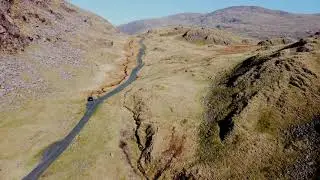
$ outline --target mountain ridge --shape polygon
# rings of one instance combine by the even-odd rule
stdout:
[[[181,25],[209,27],[216,27],[229,30],[230,31],[244,35],[261,39],[265,39],[269,37],[289,36],[297,39],[306,36],[310,31],[314,32],[320,29],[320,21],[319,14],[307,14],[293,13],[280,10],[273,10],[257,6],[233,6],[203,14],[199,13],[181,13],[158,18],[146,19],[138,20],[117,26],[120,31],[129,34],[135,34],[143,32],[147,30],[162,27],[173,25]]]

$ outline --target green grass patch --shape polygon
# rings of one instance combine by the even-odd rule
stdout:
[[[198,40],[193,43],[199,46],[203,46],[207,44],[205,41]]]
[[[200,125],[199,132],[198,137],[199,135],[199,142],[197,151],[198,163],[208,163],[216,161],[221,155],[225,148],[220,140],[219,135],[219,129],[217,123],[216,123],[205,122]]]
[[[260,114],[260,118],[258,120],[256,128],[258,132],[264,133],[268,133],[272,135],[276,135],[278,123],[277,124],[278,118],[275,110],[267,109],[263,109]]]

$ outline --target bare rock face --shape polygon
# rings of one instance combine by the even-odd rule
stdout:
[[[11,5],[12,7],[13,1],[11,0],[0,0],[0,6],[1,4],[0,11],[0,51],[5,52],[13,53],[19,50],[23,49],[23,48],[28,42],[27,43],[27,38],[22,35],[18,27],[14,22],[14,21],[11,16],[10,11]]]
[[[15,4],[13,0],[0,0],[0,52],[14,53],[20,50],[24,51],[24,47],[28,45],[35,38],[28,36],[33,36],[37,39],[39,32],[38,30],[34,30],[32,34],[26,34],[22,32],[20,28],[26,26],[34,28],[32,29],[41,29],[40,26],[43,25],[49,25],[52,23],[45,17],[49,16],[53,16],[59,19],[64,18],[59,14],[55,12],[51,9],[50,5],[54,1],[50,0],[21,0]],[[63,3],[63,5],[60,6],[67,10]],[[42,14],[45,10],[47,14]],[[33,11],[36,9],[41,11]]]

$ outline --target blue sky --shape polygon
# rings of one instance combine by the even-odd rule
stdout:
[[[166,16],[177,13],[188,12],[197,12],[204,13],[231,6],[246,5],[250,5],[261,6],[267,8],[299,13],[320,13],[320,0],[71,0],[72,3],[83,8],[91,11],[105,18],[113,24],[117,25],[141,19]]]

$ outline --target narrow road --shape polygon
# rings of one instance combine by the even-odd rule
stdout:
[[[84,115],[78,123],[70,132],[65,138],[57,142],[50,146],[46,152],[45,152],[41,161],[28,175],[23,178],[23,180],[34,180],[38,179],[45,170],[64,152],[74,139],[80,132],[89,120],[99,105],[109,98],[115,95],[120,92],[129,85],[136,80],[137,74],[141,69],[143,67],[143,63],[142,58],[145,52],[146,47],[143,43],[143,39],[139,40],[140,47],[139,52],[136,61],[137,65],[132,71],[128,79],[124,82],[103,96],[93,101],[93,103],[87,105],[87,109]]]

